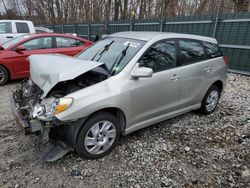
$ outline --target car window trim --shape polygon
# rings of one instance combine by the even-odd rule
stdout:
[[[151,47],[161,42],[166,41],[174,41],[175,46],[175,50],[176,60],[175,67],[160,71],[156,72],[153,72],[153,74],[155,74],[169,70],[171,70],[178,67],[178,58],[179,60],[177,50],[177,45],[176,41],[177,43],[177,38],[168,38],[166,39],[162,39],[158,41],[157,41],[149,46],[146,51],[142,54],[137,62],[139,62],[139,61],[141,58],[142,57],[148,52]]]

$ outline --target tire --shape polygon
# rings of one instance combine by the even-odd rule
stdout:
[[[84,158],[91,159],[95,159],[100,158],[108,154],[116,145],[120,137],[121,130],[118,122],[115,116],[110,113],[106,112],[98,112],[88,119],[83,125],[79,133],[76,144],[76,150],[79,155],[80,156]]]
[[[201,108],[199,110],[200,113],[206,115],[213,113],[217,106],[221,95],[220,91],[218,87],[214,85],[212,85],[208,90],[203,99],[201,104]],[[210,101],[209,99],[210,97]]]
[[[2,86],[6,84],[8,82],[9,78],[9,74],[7,70],[7,69],[0,65],[0,86]]]

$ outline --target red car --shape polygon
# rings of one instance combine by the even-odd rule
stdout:
[[[26,59],[29,55],[37,54],[58,53],[70,56],[74,56],[75,55],[86,48],[92,44],[92,42],[72,35],[66,34],[45,33],[43,34],[29,34],[18,37],[11,40],[5,43],[0,46],[0,85],[4,85],[8,80],[13,79],[24,78],[29,77],[29,63]]]

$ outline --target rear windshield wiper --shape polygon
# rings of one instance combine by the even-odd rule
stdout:
[[[97,52],[93,57],[91,60],[92,62],[99,53],[99,57],[96,61],[98,62],[102,56],[104,52],[108,51],[110,46],[114,43],[114,40],[113,40],[108,44],[103,47],[105,48],[102,48],[99,50]]]
[[[128,49],[130,45],[130,43],[128,43],[128,44],[124,50],[122,50],[121,54],[119,54],[115,61],[110,70],[110,76],[114,74],[116,72],[116,68],[118,67],[122,60],[126,55]]]

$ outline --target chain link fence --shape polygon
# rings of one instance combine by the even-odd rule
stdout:
[[[100,35],[101,32],[105,31],[109,34],[117,32],[128,31],[152,31],[171,32],[193,34],[213,37],[217,39],[225,55],[229,57],[229,70],[250,75],[250,11],[238,12],[233,12],[233,7],[228,6],[224,1],[220,0],[215,3],[214,10],[211,15],[185,16],[181,16],[159,19],[152,19],[125,21],[101,22],[82,23],[76,24],[54,25],[44,25],[58,33],[76,33],[78,36],[86,38],[90,40],[95,40],[96,35]]]

